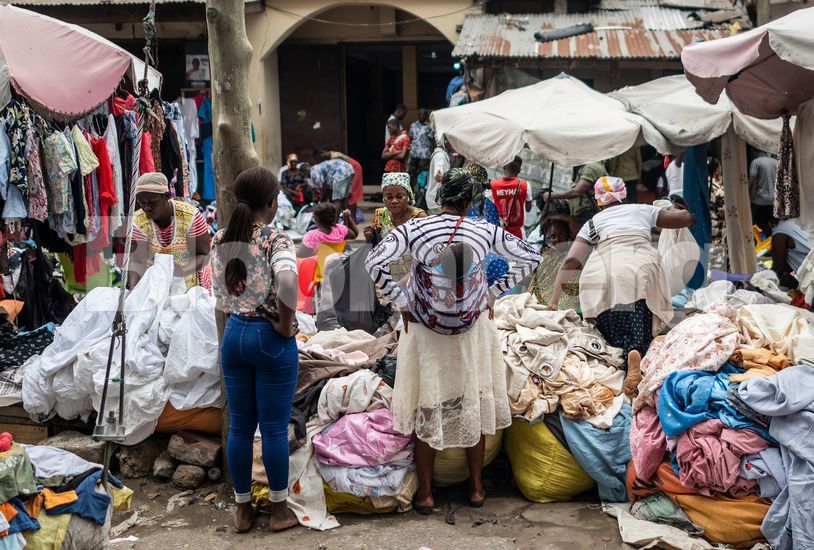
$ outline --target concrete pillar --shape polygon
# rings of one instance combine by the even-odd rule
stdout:
[[[263,125],[264,135],[263,143],[259,145],[258,150],[260,152],[261,162],[268,163],[267,165],[275,170],[282,165],[283,155],[281,137],[282,132],[281,122],[278,60],[277,49],[269,54],[263,63],[264,80],[265,84],[263,91],[264,100],[261,120]]]

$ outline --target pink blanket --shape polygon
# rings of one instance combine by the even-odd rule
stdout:
[[[629,437],[633,464],[638,477],[643,480],[649,480],[655,473],[662,461],[667,450],[667,443],[656,409],[647,405],[635,414]]]
[[[679,467],[679,478],[682,484],[688,487],[697,487],[702,495],[712,496],[716,493],[724,493],[736,498],[755,493],[757,488],[756,481],[743,478],[739,476],[741,456],[757,453],[768,447],[768,442],[753,431],[746,429],[728,429],[718,420],[707,420],[694,426],[679,437],[676,452],[676,456]]]
[[[359,467],[383,465],[398,462],[409,464],[412,460],[412,435],[406,436],[394,430],[392,412],[388,409],[379,409],[375,410],[345,415],[321,432],[313,437],[313,445],[317,454],[317,460],[328,465]]]

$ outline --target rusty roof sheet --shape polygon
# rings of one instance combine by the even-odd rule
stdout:
[[[602,10],[581,14],[474,15],[467,15],[459,39],[452,54],[457,57],[518,58],[547,57],[552,58],[640,59],[679,59],[682,49],[694,40],[710,40],[730,35],[729,29],[704,29],[702,22],[690,19],[687,11],[655,7],[646,7],[635,10],[620,11]],[[541,30],[566,28],[581,23],[592,23],[595,32],[544,43],[537,42],[533,34]]]
[[[612,10],[627,10],[645,7],[669,7],[685,9],[729,10],[734,9],[737,5],[737,0],[600,0],[597,9]]]
[[[106,6],[129,5],[148,5],[150,0],[2,0],[8,4],[28,8],[62,6]],[[204,4],[206,0],[156,0],[157,5],[166,4]]]

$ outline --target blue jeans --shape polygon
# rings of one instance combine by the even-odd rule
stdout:
[[[230,428],[226,451],[228,464],[236,494],[244,495],[250,492],[254,434],[259,423],[262,440],[263,463],[268,477],[272,503],[284,501],[287,493],[289,460],[288,429],[298,373],[298,351],[295,339],[280,336],[267,321],[261,318],[230,315],[224,331],[220,358],[230,415]]]

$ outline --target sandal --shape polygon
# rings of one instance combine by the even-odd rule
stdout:
[[[240,529],[236,524],[233,519],[233,528],[236,534],[242,534],[246,533],[252,529],[255,521],[257,517],[258,513],[257,509],[252,505],[251,521],[249,522],[247,527]]]
[[[413,500],[413,508],[418,514],[427,516],[433,514],[434,510],[434,506],[421,506],[417,504],[415,500]]]

